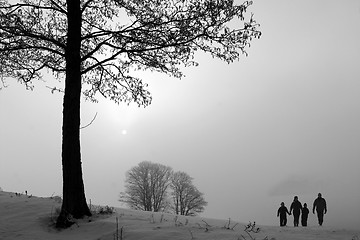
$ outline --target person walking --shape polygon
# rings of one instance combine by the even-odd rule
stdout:
[[[315,214],[315,209],[316,209],[318,220],[319,225],[322,226],[323,222],[324,214],[328,213],[327,212],[327,207],[326,200],[323,198],[321,193],[318,193],[318,198],[316,198],[313,204],[313,214]]]
[[[301,221],[302,226],[305,226],[303,227],[307,226],[307,222],[309,213],[309,209],[307,207],[307,203],[304,203],[304,207],[302,208]]]
[[[291,215],[288,210],[284,203],[285,202],[281,202],[281,205],[279,209],[278,208],[277,217],[281,216],[280,217],[280,225],[281,227],[286,226],[287,222],[287,214]]]
[[[293,214],[294,220],[294,227],[298,227],[299,223],[299,219],[302,208],[302,206],[298,199],[298,196],[295,196],[293,201],[290,207],[290,214]]]

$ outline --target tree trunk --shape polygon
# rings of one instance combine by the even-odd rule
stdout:
[[[92,215],[86,201],[82,174],[80,144],[80,108],[81,86],[81,61],[80,57],[81,35],[81,23],[80,0],[67,0],[68,18],[68,24],[67,47],[65,51],[66,65],[66,69],[65,90],[63,106],[63,123],[62,156],[63,178],[63,201],[61,211],[57,221],[56,226],[60,228],[65,228],[72,225],[71,217],[76,218],[80,218]]]

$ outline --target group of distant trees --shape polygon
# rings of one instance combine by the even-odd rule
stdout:
[[[204,209],[207,204],[204,198],[204,194],[199,191],[193,184],[193,178],[186,173],[180,171],[174,172],[171,167],[160,164],[147,161],[143,161],[136,166],[130,169],[126,174],[125,187],[125,191],[120,193],[120,202],[126,203],[130,208],[139,210],[156,212],[163,211],[172,212],[179,215],[193,216],[204,211]]]

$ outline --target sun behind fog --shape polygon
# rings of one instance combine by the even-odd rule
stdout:
[[[127,130],[124,129],[124,131],[123,129],[121,133],[124,135],[128,134],[127,133]]]

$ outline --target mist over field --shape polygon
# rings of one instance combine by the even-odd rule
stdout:
[[[126,171],[144,160],[159,163],[187,173],[194,178],[194,183],[204,195],[208,205],[199,217],[228,220],[247,224],[251,220],[264,227],[265,234],[278,240],[297,234],[293,239],[352,239],[351,230],[360,231],[360,187],[360,161],[360,80],[360,2],[355,0],[336,1],[332,0],[275,0],[271,1],[255,1],[249,9],[261,25],[262,37],[252,43],[247,56],[229,65],[199,52],[195,56],[200,66],[183,69],[185,76],[180,81],[158,73],[138,72],[148,85],[153,97],[153,103],[145,109],[132,105],[118,105],[101,98],[97,104],[82,99],[81,126],[86,126],[96,117],[92,124],[81,131],[81,147],[86,199],[96,204],[125,208],[119,201],[119,193],[123,191]],[[36,83],[34,91],[27,91],[13,79],[6,80],[7,87],[0,90],[0,187],[8,192],[28,193],[38,197],[62,196],[61,149],[62,109],[63,93],[52,92],[47,86],[56,81],[50,74],[45,73],[45,82]],[[0,212],[0,234],[10,234],[14,239],[18,231],[21,236],[49,236],[60,239],[36,225],[33,235],[23,231],[22,224],[31,224],[34,215],[25,216],[31,210],[33,215],[39,210],[26,208],[35,199],[12,198],[3,193],[7,205],[1,205],[1,212],[12,208],[14,214],[7,216]],[[288,228],[280,229],[276,213],[282,201],[289,208],[295,195],[301,203],[307,203],[310,211],[308,229],[292,229],[293,216],[288,216]],[[311,214],[312,204],[320,191],[328,204],[328,212],[325,216],[323,228],[318,228],[316,215]],[[110,220],[98,221],[95,229],[85,233],[90,235],[99,230],[101,235],[114,230],[114,216]],[[155,231],[140,213],[142,221],[133,224],[145,224],[149,232],[142,232],[144,238]],[[179,239],[190,239],[189,230],[183,229]],[[52,211],[52,202],[47,209],[41,210],[40,218]],[[173,225],[168,228],[160,224],[161,230],[178,231]],[[7,222],[15,229],[9,232],[5,226]],[[24,216],[23,222],[17,222],[17,215]],[[221,229],[223,220],[214,224]],[[237,239],[238,235],[231,235],[228,239]],[[166,231],[162,237],[169,237],[170,233]],[[58,236],[67,235],[69,231]]]

